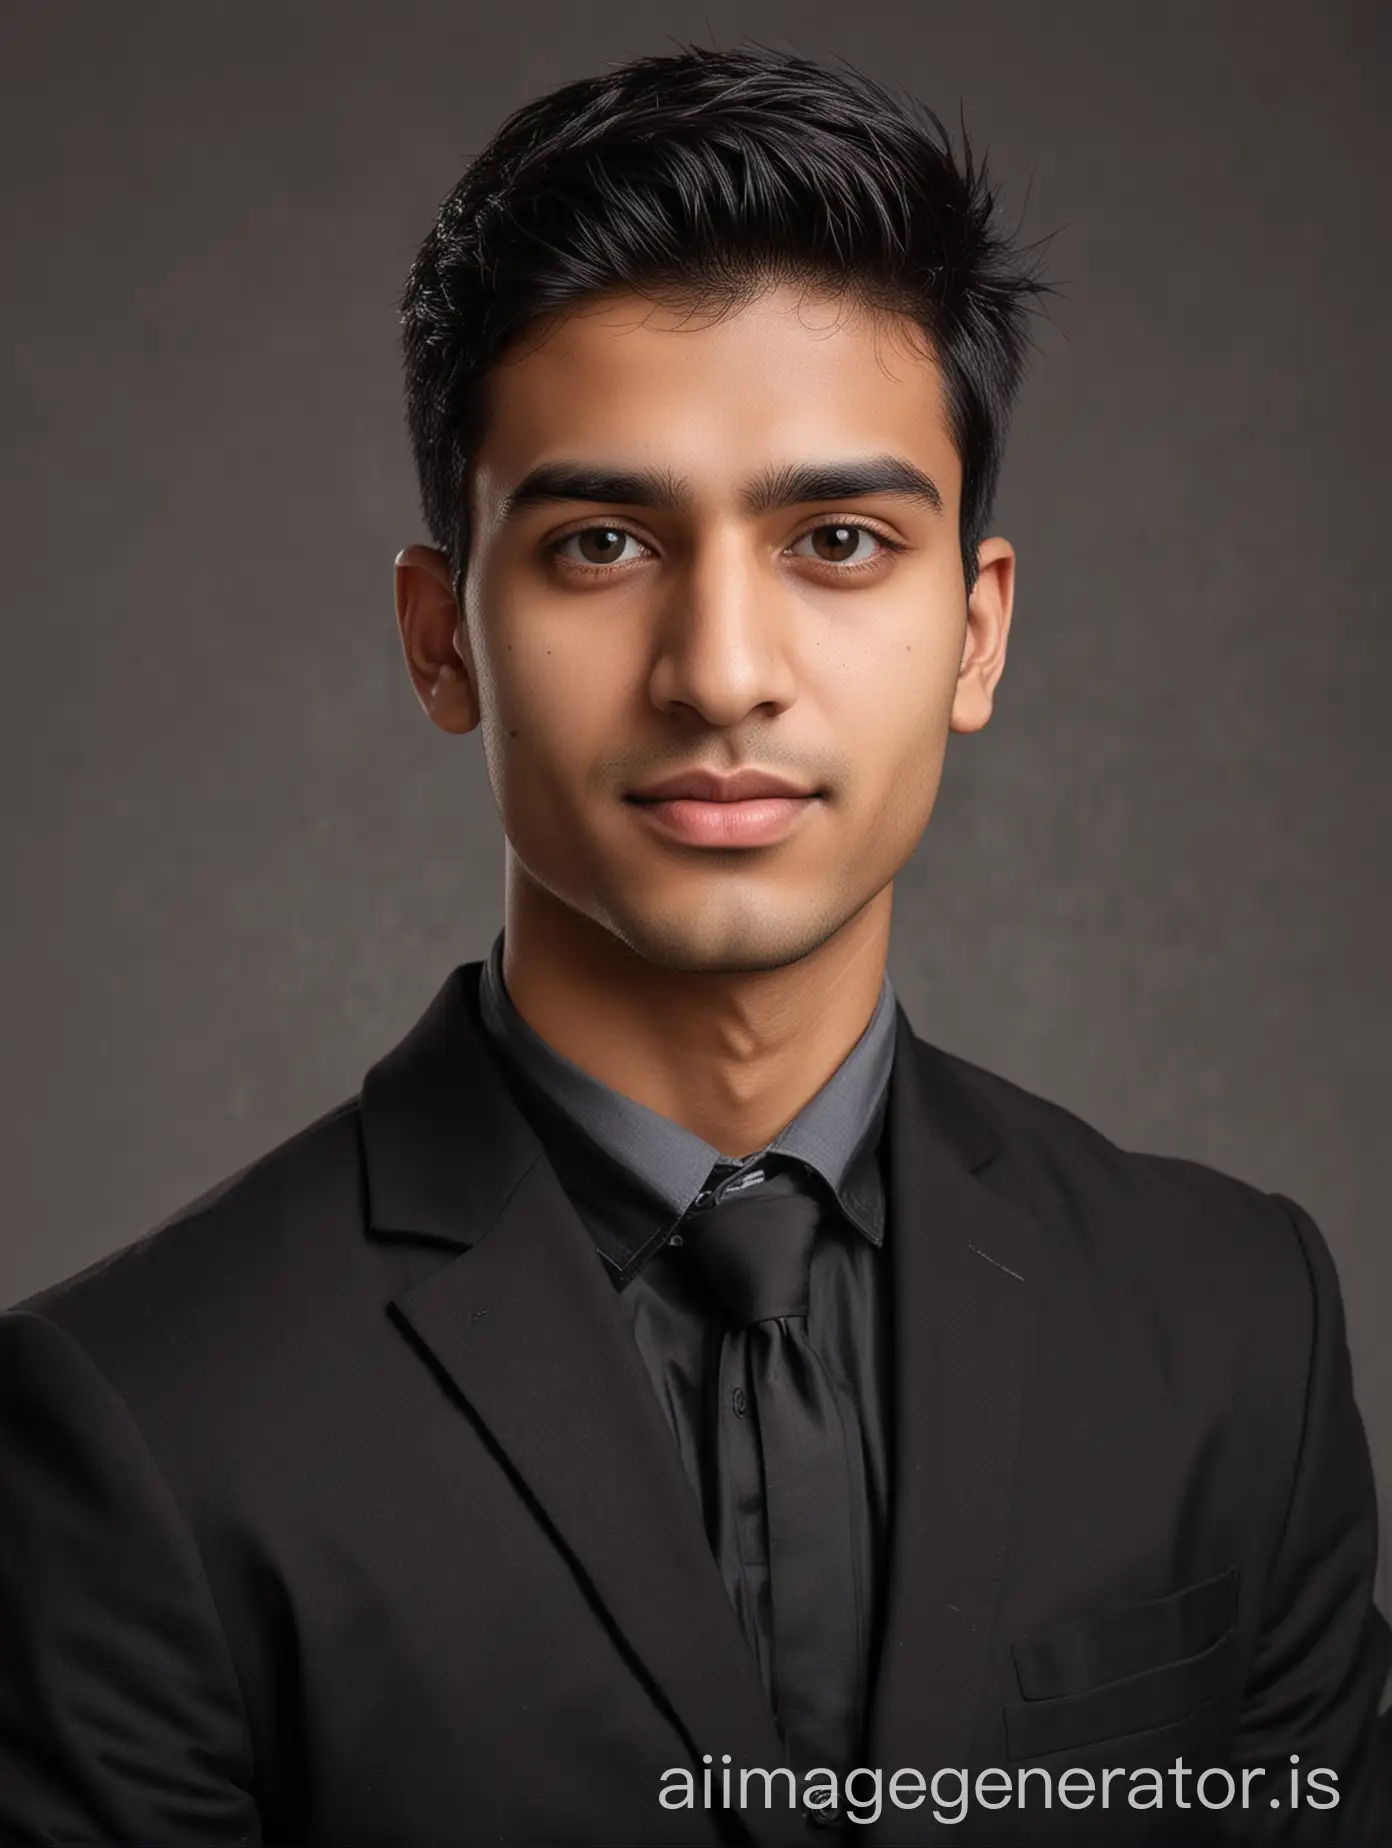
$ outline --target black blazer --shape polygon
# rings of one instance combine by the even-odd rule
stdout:
[[[661,1807],[664,1771],[782,1764],[777,1735],[665,1422],[592,1245],[492,1064],[477,1016],[477,963],[455,970],[421,1020],[346,1103],[134,1245],[0,1319],[0,1837],[40,1841],[652,1843],[818,1840],[752,1782],[744,1811]],[[1322,1237],[1301,1207],[1189,1161],[1124,1152],[1068,1112],[915,1037],[901,1010],[888,1123],[896,1338],[896,1491],[890,1595],[864,1764],[885,1772],[881,1819],[846,1829],[871,1841],[1390,1841],[1374,1719],[1389,1662],[1389,1628],[1371,1602],[1377,1523],[1367,1448],[1353,1398],[1336,1274]],[[1093,1767],[1091,1807],[1015,1808],[895,1807],[889,1772]],[[1162,1809],[1128,1807],[1129,1771],[1174,1765],[1266,1765],[1247,1810],[1207,1811],[1166,1771]],[[1289,1806],[1289,1754],[1339,1774],[1337,1809]],[[1101,1767],[1124,1767],[1101,1809]]]

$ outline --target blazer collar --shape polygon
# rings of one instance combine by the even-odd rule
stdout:
[[[448,1246],[469,1247],[483,1237],[529,1166],[544,1159],[543,1147],[513,1099],[482,1023],[478,1001],[482,961],[456,967],[405,1037],[369,1069],[362,1086],[361,1105],[367,1164],[369,1226],[374,1233],[427,1239]],[[972,1173],[988,1164],[1001,1146],[1001,1133],[954,1076],[948,1057],[916,1035],[896,999],[893,1092],[904,1092],[905,1066],[914,1065],[915,1110],[931,1113],[933,1143],[938,1154]]]
[[[713,1559],[695,1499],[601,1260],[495,1065],[478,1012],[479,962],[455,969],[411,1032],[367,1073],[361,1096],[369,1229],[375,1237],[434,1242],[456,1254],[396,1297],[391,1310],[408,1336],[485,1428],[578,1566],[693,1751],[769,1768],[785,1762],[761,1684]],[[894,1499],[886,1621],[872,1698],[868,1762],[886,1767],[963,1764],[987,1664],[1008,1531],[1016,1446],[1033,1360],[1039,1279],[1039,1231],[1030,1213],[987,1183],[1005,1148],[1001,1130],[959,1075],[959,1062],[918,1038],[898,1004],[887,1130],[895,1334]],[[750,1809],[742,1819],[759,1842],[805,1839],[798,1818]],[[926,1810],[884,1815],[896,1842],[934,1835]]]
[[[477,1003],[481,962],[456,967],[404,1038],[368,1070],[361,1089],[362,1126],[366,1153],[368,1226],[373,1233],[423,1239],[458,1248],[476,1244],[497,1220],[509,1195],[532,1165],[544,1158],[541,1144],[514,1103],[488,1047]]]

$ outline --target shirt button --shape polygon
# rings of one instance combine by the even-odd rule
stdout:
[[[670,1246],[675,1247],[682,1247],[684,1244],[684,1238],[682,1234],[678,1233],[674,1233],[668,1241]]]
[[[733,1390],[731,1397],[732,1408],[737,1416],[742,1418],[747,1416],[749,1411],[749,1399],[744,1387],[736,1386]]]

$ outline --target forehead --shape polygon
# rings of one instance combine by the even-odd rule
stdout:
[[[530,334],[496,364],[487,381],[484,433],[475,455],[474,487],[486,500],[547,459],[575,455],[633,465],[678,465],[692,481],[716,483],[797,459],[896,452],[919,464],[956,498],[958,473],[937,365],[920,331],[902,317],[873,312],[850,300],[785,285],[766,288],[744,304],[723,313],[693,312],[629,294],[587,301]]]

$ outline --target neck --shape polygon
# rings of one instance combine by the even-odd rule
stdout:
[[[829,1078],[867,1027],[879,997],[888,949],[892,886],[887,886],[818,948],[784,967],[752,972],[690,972],[662,967],[643,958],[592,920],[564,905],[531,879],[509,851],[503,974],[509,995],[520,1016],[554,1049],[604,1083],[696,1133],[725,1155],[744,1157],[772,1140]]]

